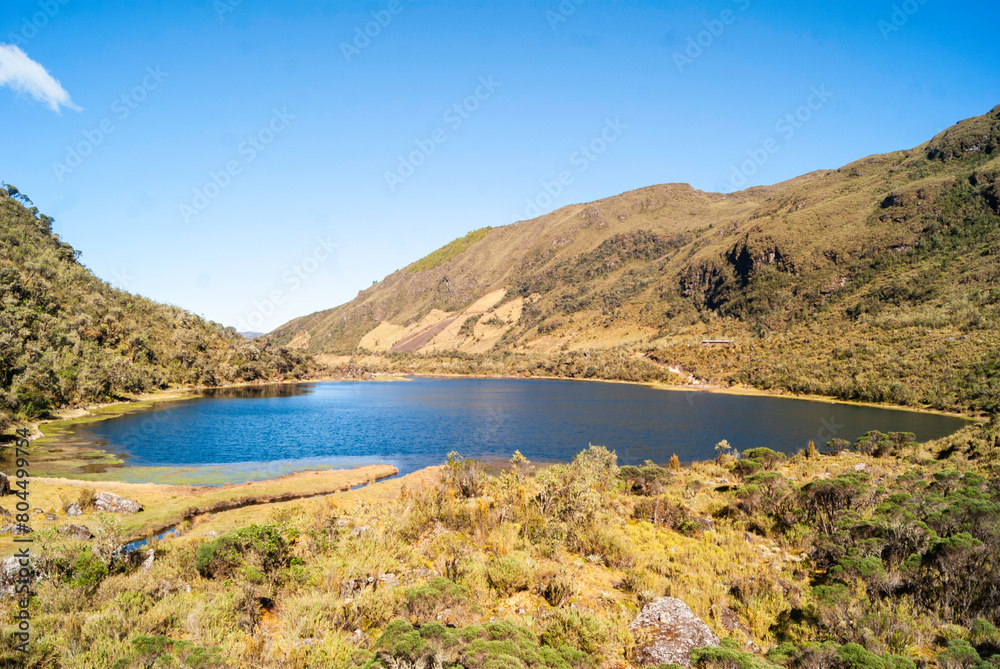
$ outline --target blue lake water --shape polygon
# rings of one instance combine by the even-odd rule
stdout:
[[[314,467],[390,463],[404,473],[443,462],[450,451],[486,459],[509,458],[515,449],[534,461],[568,461],[592,442],[616,450],[623,465],[649,460],[664,463],[675,453],[684,461],[715,458],[714,445],[725,438],[738,450],[764,446],[792,454],[813,440],[821,447],[834,436],[853,441],[869,430],[914,432],[920,441],[942,437],[963,427],[967,421],[947,416],[801,400],[666,390],[634,385],[547,380],[450,379],[418,378],[399,382],[336,382],[213,391],[203,398],[163,404],[154,409],[80,427],[73,436],[124,456],[128,467],[185,466],[213,472],[215,479],[245,480]]]

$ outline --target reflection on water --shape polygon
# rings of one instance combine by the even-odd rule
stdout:
[[[313,392],[313,384],[282,384],[278,385],[248,386],[212,389],[202,392],[203,397],[215,399],[255,399],[289,397],[308,394]]]
[[[852,441],[869,430],[914,432],[921,441],[941,437],[960,429],[966,421],[950,417],[893,410],[776,398],[658,390],[642,386],[562,381],[474,379],[418,379],[405,383],[339,382],[216,390],[200,399],[158,405],[149,411],[79,427],[73,436],[123,455],[128,466],[114,474],[132,473],[130,480],[156,480],[155,472],[168,465],[195,468],[184,476],[187,480],[240,481],[265,477],[270,473],[322,467],[383,463],[395,465],[404,473],[442,462],[450,451],[490,459],[506,459],[517,449],[532,461],[566,461],[593,442],[617,451],[621,463],[666,462],[675,452],[683,462],[714,458],[714,445],[725,438],[738,450],[764,446],[792,454],[813,440],[821,447],[834,436]]]

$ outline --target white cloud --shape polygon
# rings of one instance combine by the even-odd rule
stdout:
[[[17,46],[8,44],[0,44],[0,87],[6,86],[17,92],[27,93],[37,100],[46,104],[52,111],[59,113],[61,107],[80,111],[79,107],[73,103],[68,92],[38,63],[32,60]]]

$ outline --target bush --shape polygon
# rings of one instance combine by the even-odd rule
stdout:
[[[557,609],[548,613],[543,622],[543,631],[540,636],[541,641],[546,645],[554,648],[567,647],[581,650],[591,657],[597,657],[601,655],[604,647],[610,639],[610,631],[607,624],[595,618],[573,611],[562,609]]]
[[[404,609],[410,621],[417,624],[433,620],[442,610],[451,609],[459,619],[472,613],[476,607],[472,602],[467,588],[443,577],[435,577],[425,585],[409,588],[404,593],[405,600]]]
[[[970,629],[970,641],[977,646],[1000,646],[1000,634],[995,626],[985,619],[979,618],[974,621]]]
[[[468,317],[462,324],[459,330],[459,336],[468,337],[473,335],[475,330],[475,326],[479,321],[481,317],[481,314],[477,314]]]
[[[484,487],[486,478],[480,460],[471,458],[463,458],[456,452],[450,452],[442,477],[442,481],[457,492],[461,496],[465,498],[473,498],[481,495]]]
[[[565,522],[579,524],[591,523],[604,508],[605,496],[610,490],[610,484],[619,477],[616,454],[601,446],[591,445],[588,450],[582,452],[568,465],[555,465],[544,470],[536,476],[535,482],[539,489],[534,499],[542,515]]]
[[[742,652],[732,643],[724,642],[722,646],[701,648],[692,650],[690,654],[693,666],[699,669],[780,669],[782,668],[748,653]]]
[[[367,669],[386,669],[398,667],[461,667],[465,669],[521,669],[528,667],[535,669],[589,669],[595,666],[594,661],[584,652],[562,645],[549,645],[529,630],[509,622],[495,622],[455,629],[450,629],[436,622],[415,627],[404,621],[399,620],[391,622],[376,643],[376,657],[366,665]]]
[[[136,654],[135,659],[141,667],[164,666],[174,666],[178,660],[181,666],[193,669],[206,669],[226,666],[217,648],[205,648],[197,646],[187,641],[174,640],[162,635],[155,636],[138,636],[132,640],[132,646]]]
[[[877,457],[897,456],[915,450],[918,444],[913,433],[892,432],[885,434],[878,431],[870,431],[858,439],[855,446],[859,452]]]
[[[619,469],[619,477],[628,484],[632,493],[641,496],[650,496],[660,494],[669,482],[671,477],[670,471],[651,462],[647,461],[642,467],[634,466],[624,466]]]
[[[832,642],[809,644],[801,648],[789,643],[784,643],[770,650],[766,656],[768,660],[792,669],[916,669],[915,662],[906,658],[893,654],[879,655],[868,650],[856,643],[850,643],[840,646]]]
[[[597,525],[579,528],[574,536],[572,548],[585,557],[594,556],[600,557],[607,566],[617,569],[628,569],[635,566],[635,555],[628,544],[627,539],[608,527]]]
[[[75,586],[81,588],[89,595],[95,593],[102,581],[108,577],[109,573],[108,567],[105,563],[89,546],[81,552],[71,566],[70,582]]]
[[[763,469],[769,470],[774,468],[778,463],[782,462],[786,459],[785,455],[768,448],[761,447],[744,451],[742,456],[744,460],[752,460],[758,462]]]
[[[757,473],[764,469],[763,465],[760,461],[749,459],[742,459],[734,463],[732,470],[733,474],[742,479],[744,479]]]
[[[800,490],[800,501],[807,513],[810,520],[818,521],[823,532],[828,535],[833,532],[837,518],[845,511],[856,510],[866,502],[866,494],[869,488],[868,484],[869,478],[865,475],[852,473],[828,480],[818,480],[807,484]]]
[[[569,601],[573,596],[575,591],[572,580],[561,573],[543,575],[539,580],[538,589],[539,594],[544,598],[549,605],[557,608]]]
[[[515,593],[530,589],[533,577],[533,570],[525,557],[514,555],[509,556],[491,558],[486,565],[486,579],[489,585],[503,596],[509,596]]]
[[[937,655],[938,666],[942,669],[967,669],[978,666],[981,659],[978,653],[967,641],[961,640],[956,640],[949,642],[947,649]]]
[[[273,576],[276,572],[289,566],[291,562],[290,546],[283,533],[283,528],[276,525],[251,525],[202,544],[197,548],[195,567],[205,578],[226,578],[241,573],[250,580],[258,578],[257,573],[269,577]]]
[[[827,442],[826,447],[826,451],[832,455],[836,455],[851,449],[851,442],[840,438],[835,438]]]

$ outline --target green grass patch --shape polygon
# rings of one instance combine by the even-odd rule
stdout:
[[[412,264],[408,268],[410,272],[418,272],[433,269],[464,253],[467,249],[480,240],[493,228],[486,227],[470,232],[466,235],[451,242],[418,261]]]

